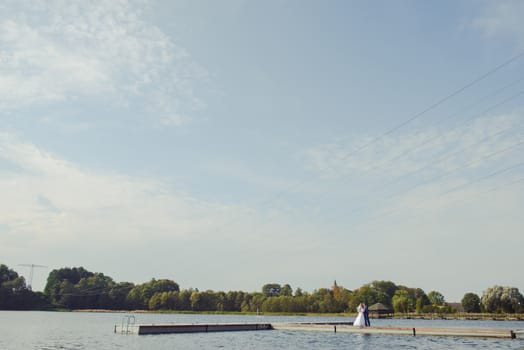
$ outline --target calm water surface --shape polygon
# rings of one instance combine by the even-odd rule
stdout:
[[[115,334],[113,330],[114,324],[120,324],[125,314],[116,313],[17,312],[0,311],[0,350],[20,350],[35,349],[44,350],[67,349],[73,350],[154,349],[158,350],[171,349],[257,349],[353,349],[357,350],[380,349],[524,349],[524,339],[511,340],[441,337],[420,337],[385,335],[369,335],[338,333],[279,331],[266,331],[160,335],[144,336]],[[170,323],[174,322],[189,323],[246,322],[282,322],[347,321],[352,319],[332,317],[284,317],[208,315],[144,314],[134,314],[138,323]],[[497,321],[406,320],[372,320],[374,325],[419,327],[423,326],[446,327],[524,329],[524,322]]]

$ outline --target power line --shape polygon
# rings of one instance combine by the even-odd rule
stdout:
[[[437,164],[454,156],[472,147],[477,146],[481,143],[494,137],[507,132],[508,131],[512,131],[524,124],[524,120],[521,122],[499,131],[482,139],[475,144],[469,146],[465,148],[452,153],[445,157],[435,160],[430,161],[425,165],[409,173],[403,175],[404,178],[411,176],[424,170],[433,165]],[[499,107],[503,104],[515,98],[524,94],[524,91],[522,91],[515,95],[514,95],[495,105],[490,107],[482,112],[479,117],[491,110],[497,107]],[[441,133],[431,139],[430,142],[436,141],[445,135]],[[396,182],[400,179],[398,178],[386,183],[386,187]],[[450,131],[457,130],[457,127],[453,129]],[[470,124],[471,122],[474,120],[470,120]]]
[[[475,159],[469,162],[464,165],[457,167],[446,172],[442,173],[426,182],[420,183],[406,190],[401,191],[394,194],[388,197],[391,198],[397,196],[401,194],[405,194],[425,185],[429,184],[448,176],[460,170],[466,169],[473,165],[478,164],[485,160],[509,151],[524,144],[524,139],[522,139],[517,142],[507,147],[488,154],[484,156],[479,159]],[[450,157],[445,157],[447,158],[443,160],[445,160]]]
[[[390,134],[398,130],[412,122],[420,118],[427,113],[441,105],[471,87],[497,72],[498,71],[524,56],[524,52],[523,51],[491,69],[454,91],[434,103],[420,112],[414,115],[384,132],[370,141],[345,154],[339,161],[345,161],[356,154],[371,146]],[[308,182],[308,179],[303,179],[278,192],[273,196],[261,202],[259,205],[264,207],[269,205],[291,191],[302,186]],[[240,218],[240,216],[236,216],[222,224],[216,229],[220,230],[237,222]]]
[[[465,169],[475,164],[483,161],[490,158],[501,154],[520,146],[524,144],[524,139],[518,142],[511,145],[501,150],[496,151],[489,154],[479,159],[476,159],[462,166],[455,168],[430,179],[430,180],[420,183],[409,188],[398,192],[388,196],[384,197],[381,201],[385,201],[392,200],[396,198],[400,198],[401,194],[403,196],[419,188],[426,186],[452,174],[460,170]],[[523,164],[524,163],[519,163],[519,166]],[[514,168],[510,168],[510,170]],[[475,180],[471,181],[474,182]]]
[[[417,206],[430,200],[434,200],[445,196],[451,193],[459,191],[459,190],[470,186],[476,183],[516,169],[524,166],[524,161],[523,161],[502,169],[497,170],[493,172],[479,178],[474,179],[444,192],[435,197],[429,198],[424,198],[416,202],[415,205]],[[391,215],[400,210],[397,207],[388,211],[382,213],[370,219],[369,221],[386,217]]]
[[[407,125],[413,121],[421,117],[428,112],[432,110],[474,85],[490,76],[504,67],[524,56],[524,52],[523,52],[513,57],[492,69],[473,80],[465,85],[439,100],[422,111],[409,118],[403,122],[391,128],[369,142],[349,153],[341,159],[342,161],[347,159],[351,156],[355,154],[377,142],[386,136],[394,132]]]
[[[524,177],[520,177],[515,180],[512,181],[498,186],[495,186],[485,191],[478,193],[473,196],[469,196],[467,199],[463,197],[454,201],[455,203],[458,202],[463,202],[469,200],[478,196],[484,195],[489,193],[494,192],[506,187],[514,185],[521,182],[524,182]]]
[[[468,201],[473,199],[481,195],[496,191],[502,188],[514,185],[518,183],[524,182],[524,176],[510,182],[505,183],[501,185],[493,187],[485,191],[479,192],[471,195],[467,198],[462,197],[454,201],[448,202],[444,205],[439,207],[441,210],[449,207],[451,203],[458,203]],[[506,168],[498,170],[479,179],[474,180],[459,187],[464,188],[473,184],[474,183],[485,180],[521,167],[524,165],[524,161]],[[376,218],[385,217],[395,214],[397,210],[393,209],[376,216],[369,221]],[[428,199],[424,199],[417,202],[417,205],[426,202],[430,200],[435,200],[439,198],[443,197],[451,193],[451,192]],[[377,228],[365,231],[368,233],[377,231],[380,229]],[[452,192],[457,192],[459,189],[458,187]],[[403,218],[403,220],[410,220],[409,216],[408,218]],[[411,218],[411,219],[415,216],[411,215]]]
[[[371,204],[363,205],[356,207],[349,211],[345,211],[345,215],[353,215],[382,201],[385,201],[396,195],[404,194],[424,185],[435,181],[454,172],[458,171],[464,168],[472,165],[479,161],[487,159],[510,150],[521,145],[523,142],[520,141],[507,148],[484,156],[483,158],[474,160],[462,167],[457,167],[448,173],[442,174],[429,180],[424,183],[416,185],[398,192],[392,195],[382,197],[381,199],[377,199]],[[454,156],[458,155],[471,148],[476,147],[485,142],[493,138],[514,130],[524,124],[524,120],[519,123],[512,125],[504,129],[496,131],[472,144],[464,148],[459,149],[453,153],[449,153],[443,157],[431,160],[425,165],[403,176],[402,178],[406,178],[422,171],[432,166],[437,165]],[[496,108],[510,101],[515,98],[524,94],[524,90],[487,108],[476,117],[475,119]],[[400,154],[392,159],[397,159],[401,156],[410,153],[415,150],[428,145],[430,141],[433,142],[445,135],[440,133],[418,146]],[[391,159],[372,168],[369,168],[364,171],[364,174],[378,168],[386,163],[390,163]],[[387,182],[379,188],[383,189],[398,181],[400,177],[398,177],[392,181]],[[316,198],[316,201],[328,195],[327,192]],[[468,124],[472,124],[473,120],[468,120]],[[369,198],[369,192],[365,195]],[[457,125],[453,130],[458,129]],[[520,78],[519,81],[524,79]]]
[[[443,137],[444,133],[441,132],[436,135],[426,140],[415,147],[412,147],[394,157],[387,160],[381,163],[366,171],[367,172],[371,171],[401,158]],[[518,93],[506,98],[499,102],[490,106],[479,113],[476,113],[474,118],[465,120],[462,124],[470,123],[491,111],[507,103],[524,94],[524,90]],[[497,90],[493,93],[486,96],[489,97],[495,95],[518,82],[524,81],[524,77],[514,81],[500,89]],[[454,116],[458,115],[460,111],[445,118],[440,119],[435,125],[441,122]],[[419,131],[419,132],[414,135],[416,136],[423,132]],[[459,126],[455,126],[453,130],[457,129],[461,124]],[[483,98],[479,100],[483,100]],[[477,101],[475,104],[479,102]]]
[[[380,203],[390,201],[396,198],[400,199],[403,196],[417,189],[433,183],[461,170],[469,168],[473,165],[478,164],[488,159],[512,150],[523,145],[524,143],[524,139],[520,139],[520,140],[506,147],[487,154],[480,158],[474,159],[467,163],[452,169],[433,177],[425,182],[419,183],[408,188],[375,200],[370,204],[357,207],[345,212],[346,215],[354,216],[355,214],[368,208],[376,206]],[[421,168],[418,169],[414,172],[418,172],[421,170],[433,165],[437,165],[450,158],[463,152],[468,149],[479,145],[486,140],[507,132],[508,130],[512,130],[516,127],[524,124],[524,120],[517,125],[512,125],[511,127],[498,131],[487,136],[479,142],[458,150],[443,157],[438,160],[431,161],[431,162]],[[393,209],[388,212],[392,213],[398,210]]]
[[[476,143],[452,153],[445,157],[437,160],[433,160],[415,170],[403,175],[403,178],[409,177],[426,169],[429,167],[442,162],[468,149],[478,145],[492,138],[508,131],[512,131],[524,124],[524,120],[521,122],[499,131],[485,137]],[[428,139],[415,147],[412,147],[392,158],[390,158],[385,161],[363,171],[362,175],[366,174],[374,170],[378,169],[415,151],[425,147],[445,136],[446,135],[441,132]],[[524,95],[524,90],[507,98],[485,109],[474,118],[466,120],[464,124],[472,124],[474,120],[499,107],[520,96]],[[386,183],[380,187],[385,188],[399,181],[401,177],[398,177]],[[449,131],[457,130],[463,124],[460,124]],[[325,194],[319,198],[327,197],[327,194]],[[524,80],[524,78],[520,78],[519,80]]]
[[[506,168],[499,170],[496,171],[487,175],[470,181],[466,183],[446,191],[439,196],[441,197],[451,193],[456,192],[466,187],[468,187],[478,182],[483,181],[487,179],[510,171],[518,168],[524,165],[524,162],[521,162]],[[524,143],[524,140],[519,143],[519,145]]]

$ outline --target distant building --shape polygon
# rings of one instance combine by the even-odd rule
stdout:
[[[371,317],[376,318],[391,317],[393,313],[393,309],[389,306],[385,305],[381,303],[376,303],[368,308],[370,316]]]
[[[339,287],[336,280],[334,280],[334,283],[332,287],[332,290],[337,290]]]
[[[461,312],[460,313],[464,312],[464,309],[461,303],[457,302],[451,302],[446,304],[448,304],[448,305],[457,310],[457,312]]]

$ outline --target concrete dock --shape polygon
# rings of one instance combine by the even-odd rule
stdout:
[[[271,323],[222,323],[218,324],[147,324],[119,325],[115,325],[115,333],[144,335],[161,334],[188,333],[226,332],[231,331],[252,331],[269,330],[273,329]]]
[[[313,331],[322,332],[368,334],[395,335],[426,336],[441,336],[464,337],[499,338],[515,339],[518,335],[522,335],[523,331],[516,331],[505,329],[461,328],[410,327],[359,327],[343,325],[316,324],[298,323],[272,323],[272,328],[278,330],[301,331]]]
[[[517,331],[506,329],[457,328],[415,327],[354,327],[351,322],[302,323],[228,323],[206,324],[145,324],[123,323],[120,325],[115,325],[114,332],[122,334],[135,334],[142,335],[188,333],[225,332],[238,331],[251,331],[270,330],[303,331],[342,333],[391,335],[426,336],[473,337],[486,338],[499,338],[514,339],[524,335],[524,330]]]

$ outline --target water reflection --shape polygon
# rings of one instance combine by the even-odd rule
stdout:
[[[0,349],[13,350],[25,350],[29,349],[48,350],[66,349],[71,350],[80,350],[153,349],[158,350],[189,349],[215,349],[248,350],[273,349],[337,349],[366,350],[387,348],[388,350],[403,349],[471,349],[475,348],[498,349],[521,349],[524,345],[524,340],[463,338],[443,337],[420,337],[370,334],[357,334],[325,332],[274,331],[212,333],[202,334],[180,334],[145,336],[113,334],[113,326],[121,322],[123,314],[118,314],[31,312],[16,312],[0,311]],[[299,322],[344,321],[344,318],[298,317],[268,317],[219,315],[135,314],[138,323],[208,323],[231,322]],[[524,327],[523,322],[502,322],[484,321],[483,323],[462,321],[428,321],[423,320],[416,326],[442,326],[444,322],[446,327],[474,327],[520,329]],[[373,325],[414,326],[413,320],[377,320]]]

